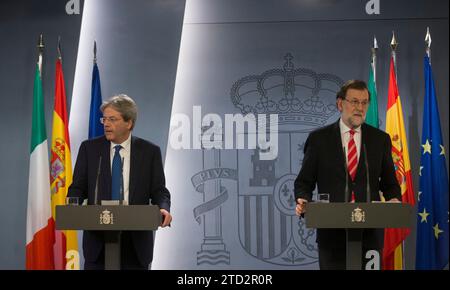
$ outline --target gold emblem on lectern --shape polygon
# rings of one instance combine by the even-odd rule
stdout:
[[[100,224],[104,224],[106,225],[110,224],[114,224],[113,214],[109,211],[106,208],[100,215]]]
[[[352,222],[362,223],[365,222],[365,212],[361,209],[358,207],[352,211]]]

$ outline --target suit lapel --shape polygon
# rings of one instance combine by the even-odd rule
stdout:
[[[367,152],[364,152],[364,147],[366,147],[366,151],[368,142],[367,138],[368,138],[367,134],[367,130],[365,130],[366,126],[364,123],[361,126],[361,139],[360,150],[360,154],[358,162],[357,170],[355,179],[358,179],[358,177],[362,177],[366,175],[364,175],[365,170],[365,166],[364,162],[365,162],[364,158],[368,155]]]
[[[111,199],[111,186],[112,180],[111,171],[110,146],[110,141],[106,140],[106,138],[103,140],[105,140],[102,144],[101,154],[102,158],[101,173],[102,171],[103,189],[102,194],[100,194],[101,198],[101,199],[105,199],[107,200]]]
[[[136,172],[139,167],[139,163],[141,159],[140,156],[141,153],[136,143],[136,138],[132,136],[131,140],[131,144],[130,149],[131,147],[130,158],[130,162],[129,183],[129,203],[132,204],[136,189],[137,176]]]
[[[333,129],[333,139],[331,143],[331,144],[335,144],[336,147],[334,149],[335,152],[338,152],[337,160],[339,168],[341,168],[340,172],[342,172],[342,175],[345,176],[345,172],[346,172],[345,168],[347,165],[346,166],[346,161],[344,158],[345,154],[344,153],[344,147],[342,143],[342,140],[340,132],[340,128],[339,123],[340,119],[338,119],[338,121],[334,124]]]

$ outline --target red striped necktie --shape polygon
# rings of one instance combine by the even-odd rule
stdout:
[[[348,153],[347,157],[348,163],[347,162],[348,170],[348,171],[353,182],[355,180],[357,165],[358,165],[358,161],[356,145],[354,138],[355,131],[352,129],[348,132],[350,132],[350,138],[348,144]],[[351,200],[353,203],[355,200],[355,195],[353,190]]]

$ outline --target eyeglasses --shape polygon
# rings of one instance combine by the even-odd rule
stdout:
[[[362,105],[363,108],[364,106],[364,108],[368,106],[370,102],[369,100],[360,101],[356,100],[348,100],[344,98],[343,100],[347,101],[348,102],[354,107],[359,107],[357,106]]]
[[[100,122],[101,124],[105,124],[106,122],[107,121],[111,123],[114,123],[122,119],[114,117],[102,117],[101,119],[100,117]]]

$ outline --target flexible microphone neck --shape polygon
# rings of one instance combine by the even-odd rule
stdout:
[[[366,176],[366,202],[371,202],[370,186],[369,169],[368,163],[367,152],[366,147],[364,142],[363,144],[364,158],[365,162]]]
[[[349,186],[348,179],[349,175],[347,166],[346,155],[346,149],[344,145],[343,149],[344,155],[344,162],[345,180],[345,198],[344,202],[348,202],[349,200]]]
[[[99,178],[101,170],[102,156],[100,156],[99,161],[97,173],[96,180],[96,182],[94,194],[94,205],[98,205],[98,188]]]

